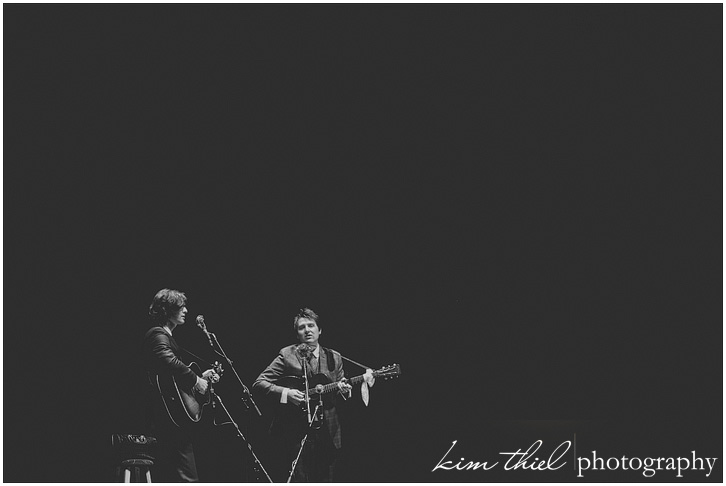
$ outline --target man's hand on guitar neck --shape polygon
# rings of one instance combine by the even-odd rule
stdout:
[[[344,379],[338,382],[339,393],[341,394],[341,397],[345,399],[350,398],[352,390],[352,386],[348,383],[346,378],[344,378]]]
[[[219,381],[220,377],[214,369],[209,369],[204,372],[203,371],[202,378],[203,378],[209,382],[213,383],[217,383]]]
[[[215,383],[219,381],[219,375],[213,369],[209,369],[204,372],[201,377],[197,377],[197,382],[194,387],[198,392],[202,394],[206,394],[210,382]]]

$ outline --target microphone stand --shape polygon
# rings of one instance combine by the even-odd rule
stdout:
[[[307,365],[307,361],[309,358],[309,354],[303,361],[304,388],[305,388],[304,393],[306,406],[308,426],[312,423],[312,418],[310,409],[309,396],[309,386]]]
[[[272,483],[273,481],[256,455],[251,445],[241,431],[239,427],[234,420],[218,395],[210,387],[210,391],[212,395],[213,403],[216,401],[222,407],[230,421],[226,423],[231,423],[237,432],[237,436],[241,438],[246,445],[254,461],[254,469],[259,473],[263,473],[268,482]]]
[[[304,381],[304,394],[305,406],[307,414],[307,423],[306,432],[300,443],[300,447],[295,458],[292,463],[290,473],[287,482],[291,482],[298,462],[313,424],[313,419],[316,415],[321,404],[318,404],[315,410],[315,414],[311,414],[310,404],[309,389],[308,366],[308,359],[310,359],[310,351],[308,348],[304,354],[300,351],[298,351],[301,355],[302,368]]]
[[[291,484],[293,477],[294,473],[310,432],[313,428],[313,421],[311,420],[308,424],[305,434],[300,443],[300,447],[296,456],[291,466],[291,469],[288,478],[286,482]],[[322,400],[316,406],[313,416],[317,416],[319,408],[322,407]],[[309,409],[309,402],[308,404],[308,411]]]
[[[204,330],[214,350],[214,343],[220,351],[215,351],[226,360],[242,388],[244,393],[242,400],[247,410],[252,406],[258,416],[263,416],[257,405],[254,401],[250,392],[241,379],[233,365],[232,360],[227,356],[214,333]]]
[[[212,348],[215,352],[226,360],[242,388],[246,397],[242,396],[242,401],[248,411],[251,403],[258,416],[262,414],[253,399],[249,390],[245,385],[234,367],[232,361],[225,353],[215,334],[207,330],[202,318],[200,327],[207,337]],[[222,401],[218,394],[211,390],[213,408],[216,401],[218,402],[227,415],[229,422],[224,423],[231,423],[235,429],[239,438],[241,438],[247,447],[254,461],[254,471],[263,473],[268,482],[272,483],[273,481],[256,455],[250,443],[246,438]],[[216,420],[214,425],[225,425],[223,424],[216,424]],[[215,349],[215,343],[219,350]],[[199,321],[201,316],[197,316]]]

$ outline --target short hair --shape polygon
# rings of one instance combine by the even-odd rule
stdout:
[[[313,320],[317,325],[320,329],[319,316],[311,309],[306,307],[300,309],[294,318],[294,328],[297,329],[297,325],[300,318],[305,318]]]
[[[154,322],[161,323],[177,312],[186,305],[187,298],[183,292],[166,288],[157,292],[149,308],[149,315]]]

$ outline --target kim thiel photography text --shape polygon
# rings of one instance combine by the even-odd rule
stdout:
[[[561,469],[568,464],[568,459],[572,458],[575,464],[574,471],[579,479],[585,477],[588,471],[632,471],[649,478],[661,471],[669,472],[679,478],[683,478],[686,471],[699,471],[709,478],[719,458],[701,457],[693,449],[688,457],[629,457],[625,455],[618,457],[601,457],[595,449],[582,456],[577,456],[572,446],[573,442],[568,440],[551,449],[543,448],[543,440],[535,440],[525,451],[520,448],[515,451],[500,451],[497,459],[481,461],[468,460],[455,450],[458,441],[454,440],[444,455],[431,471],[488,471],[498,467],[506,471],[520,470],[541,471],[553,471]],[[567,453],[572,449],[572,454]]]

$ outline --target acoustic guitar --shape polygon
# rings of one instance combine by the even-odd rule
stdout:
[[[212,390],[212,383],[216,383],[220,379],[216,377],[209,377],[209,386],[205,394],[198,392],[194,386],[188,388],[180,386],[172,375],[156,375],[156,384],[166,411],[172,422],[178,427],[196,423],[201,420],[205,405],[211,404]],[[198,376],[202,377],[202,371],[196,363],[192,362],[188,366]],[[220,377],[223,371],[220,363],[214,362],[213,369]]]
[[[319,401],[323,401],[323,406],[318,409],[319,413],[315,420],[319,427],[322,416],[322,409],[330,409],[333,405],[332,400],[323,400],[323,396],[339,390],[338,382],[332,382],[324,373],[320,373],[308,378],[309,387],[308,392],[312,412]],[[304,417],[307,407],[304,402],[298,405],[290,403],[286,406],[278,407],[276,416],[279,420],[300,422]],[[304,377],[296,376],[284,376],[276,380],[275,384],[287,388],[296,389],[304,393],[305,387]],[[373,377],[385,380],[395,378],[401,375],[400,364],[391,364],[373,372]],[[363,382],[365,374],[346,379],[348,384],[353,385]]]

